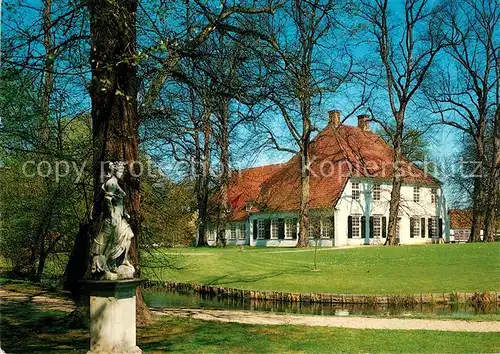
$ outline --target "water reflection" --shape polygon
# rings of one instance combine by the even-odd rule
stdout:
[[[149,287],[144,290],[145,301],[151,307],[204,308],[261,311],[295,314],[322,315],[347,316],[356,315],[397,316],[413,316],[425,314],[444,315],[448,316],[465,317],[481,314],[500,314],[498,306],[494,304],[490,306],[479,308],[475,308],[470,305],[464,304],[440,305],[419,305],[408,307],[397,307],[385,305],[352,304],[338,305],[331,304],[275,302],[262,300],[240,299],[229,298],[218,295],[200,294],[192,291],[188,292],[181,292],[173,290],[168,290],[162,287]]]

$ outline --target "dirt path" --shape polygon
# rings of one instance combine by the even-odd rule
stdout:
[[[70,312],[74,310],[75,306],[74,302],[70,300],[51,296],[50,292],[43,292],[32,294],[27,294],[9,290],[0,289],[0,304],[5,304],[10,302],[21,303],[31,303],[40,307],[46,310],[57,310]]]
[[[408,319],[384,318],[352,317],[295,315],[264,313],[260,312],[242,311],[212,310],[206,309],[162,309],[161,311],[155,310],[155,314],[179,317],[185,317],[207,321],[232,322],[260,325],[296,325],[338,327],[361,329],[379,329],[402,330],[428,330],[462,332],[500,332],[500,322],[486,322],[455,320]]]

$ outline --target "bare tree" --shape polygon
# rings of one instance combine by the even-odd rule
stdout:
[[[246,35],[255,34],[237,24],[251,23],[252,17],[264,14],[272,14],[275,9],[282,5],[276,1],[264,1],[263,7],[257,2],[251,4],[255,6],[249,6],[243,1],[231,2],[226,0],[216,3],[195,0],[193,1],[182,1],[176,11],[184,13],[184,26],[178,32],[169,26],[161,26],[164,22],[159,23],[148,15],[148,9],[141,5],[146,18],[149,24],[144,27],[146,34],[157,41],[156,45],[144,47],[143,55],[150,55],[154,60],[155,68],[152,72],[151,79],[143,95],[140,114],[149,109],[161,95],[162,89],[178,65],[186,58],[197,58],[204,54],[199,52],[200,47],[215,33],[223,28],[225,32],[234,33],[242,33]],[[160,2],[159,6],[166,6],[165,2]]]
[[[426,90],[431,109],[441,115],[441,123],[448,125],[471,137],[474,143],[475,159],[478,164],[478,170],[473,173],[472,207],[473,211],[470,242],[480,241],[481,219],[484,213],[485,233],[484,240],[492,240],[496,214],[495,207],[498,196],[498,174],[499,154],[498,149],[499,79],[499,61],[500,41],[498,35],[500,23],[500,8],[498,2],[493,0],[449,1],[444,18],[447,31],[446,41],[448,45],[443,65],[447,69],[435,73],[435,79]],[[486,137],[489,122],[496,134],[492,159],[487,160]]]
[[[272,32],[273,36],[269,42],[276,53],[267,59],[270,64],[272,86],[268,98],[272,106],[276,108],[282,117],[295,147],[285,146],[271,128],[264,126],[269,141],[276,150],[292,153],[299,153],[301,160],[299,222],[299,236],[297,247],[306,247],[308,243],[309,205],[310,193],[309,189],[310,177],[309,163],[311,158],[309,149],[313,134],[316,130],[313,117],[323,97],[335,91],[348,78],[351,62],[345,52],[336,51],[338,38],[334,37],[334,31],[340,27],[340,16],[344,9],[341,3],[334,1],[290,1],[274,16]],[[348,58],[346,68],[341,67],[347,62],[340,59],[341,54]]]
[[[400,205],[402,180],[400,165],[402,157],[403,137],[405,122],[405,117],[408,107],[420,89],[438,53],[445,45],[442,30],[440,14],[441,8],[432,5],[431,1],[423,0],[405,0],[402,19],[400,20],[390,12],[388,0],[377,0],[373,1],[363,1],[360,12],[360,16],[367,24],[367,29],[374,39],[384,76],[384,86],[394,121],[392,134],[389,129],[385,129],[390,136],[394,148],[392,185],[387,239],[385,245],[396,245],[396,236],[398,213]],[[384,127],[384,122],[378,121]]]

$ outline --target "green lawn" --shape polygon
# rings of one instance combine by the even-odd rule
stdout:
[[[429,331],[375,330],[364,330],[337,328],[286,326],[265,326],[206,322],[182,318],[159,317],[155,324],[137,329],[137,343],[145,353],[181,352],[196,353],[292,353],[373,352],[435,352],[444,353],[487,352],[491,353],[500,351],[500,336],[496,333],[439,332]],[[88,330],[77,327],[73,328],[68,327],[65,313],[58,311],[43,311],[33,303],[7,303],[3,302],[1,308],[2,315],[1,320],[2,349],[9,353],[84,353],[88,350],[89,340]]]
[[[319,292],[373,294],[463,292],[488,291],[500,291],[500,243],[455,244],[387,247],[366,247],[334,250],[330,249],[320,249],[318,253],[318,271],[312,271],[314,249],[300,250],[292,249],[235,247],[219,248],[193,248],[164,250],[155,255],[156,260],[153,265],[152,255],[145,253],[142,257],[143,275],[154,279],[215,285],[257,290],[300,292]],[[170,264],[179,269],[163,267],[161,261],[162,257]]]

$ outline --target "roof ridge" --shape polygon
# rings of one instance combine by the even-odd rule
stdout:
[[[281,165],[286,164],[286,162],[280,162],[278,163],[274,163],[265,165],[249,167],[240,169],[233,169],[233,171],[241,171],[239,172],[245,171],[259,169],[269,167],[273,167]]]

